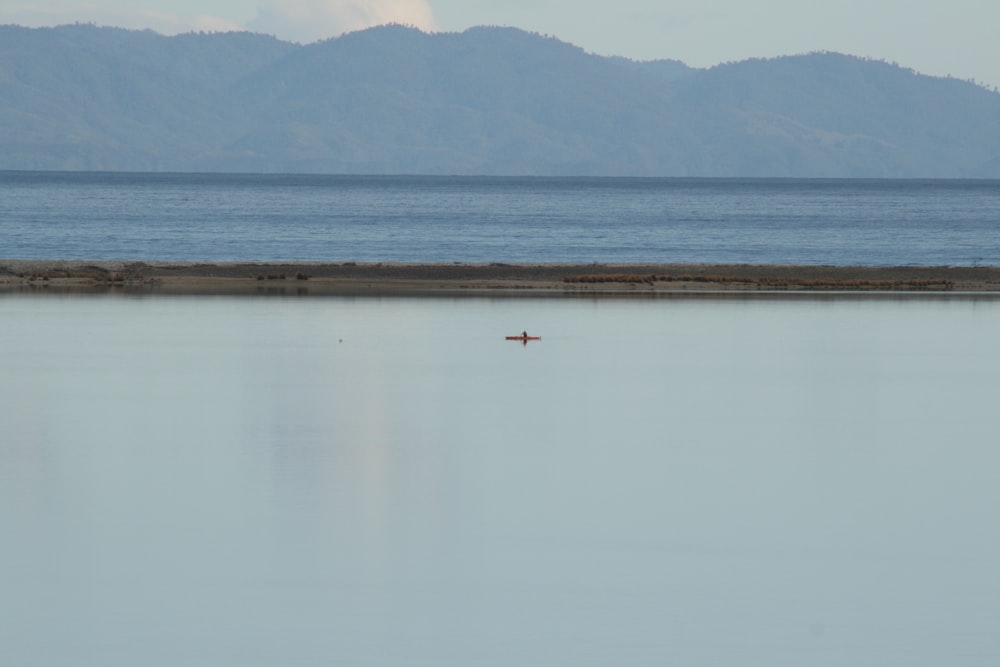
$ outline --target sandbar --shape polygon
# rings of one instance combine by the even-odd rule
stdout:
[[[809,293],[852,294],[1000,294],[1000,266],[901,266],[891,267],[735,264],[475,263],[337,262],[191,262],[48,260],[0,259],[0,293],[25,292],[120,292],[146,294],[291,295],[295,296],[488,295],[520,296],[657,295],[738,293],[749,294]]]

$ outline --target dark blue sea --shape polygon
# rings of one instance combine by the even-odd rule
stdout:
[[[0,172],[0,257],[26,259],[104,259],[188,261],[610,262],[779,263],[846,265],[1000,265],[1000,180],[886,180],[467,177]]]

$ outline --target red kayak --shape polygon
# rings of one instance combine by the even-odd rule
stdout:
[[[506,340],[516,340],[520,341],[537,340],[541,340],[541,336],[533,336],[515,335],[513,336],[505,336]]]

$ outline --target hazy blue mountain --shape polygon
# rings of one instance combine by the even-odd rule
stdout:
[[[739,62],[700,71],[671,60],[644,62],[596,56],[559,40],[509,28],[474,28],[461,33],[428,34],[398,26],[375,28],[304,46],[249,33],[195,34],[167,37],[152,33],[78,25],[39,29],[0,25],[0,169],[65,169],[466,174],[1000,177],[1000,94],[959,80],[927,77],[887,63],[828,53]]]
[[[885,63],[830,53],[819,53],[800,56],[748,61],[716,67],[677,82],[676,92],[687,104],[704,110],[722,139],[713,148],[738,147],[730,153],[727,169],[736,173],[753,170],[755,164],[766,164],[772,173],[906,177],[911,176],[982,176],[990,161],[1000,157],[1000,95],[960,80],[928,77]],[[714,162],[724,163],[721,155]]]
[[[664,59],[649,61],[637,61],[622,57],[616,56],[608,58],[623,67],[630,67],[646,73],[664,82],[671,82],[688,75],[695,71],[683,62],[676,60]]]
[[[201,167],[200,155],[226,134],[231,109],[226,90],[247,74],[298,48],[268,37],[246,34],[186,35],[169,38],[154,33],[78,25],[50,29],[30,29],[8,26],[0,27],[0,168],[146,170]]]

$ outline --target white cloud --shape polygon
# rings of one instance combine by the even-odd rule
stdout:
[[[414,26],[426,31],[437,30],[437,23],[433,11],[426,0],[266,0],[258,9],[257,17],[247,26],[254,31],[275,35],[279,38],[298,42],[307,43],[374,26],[394,23]]]

